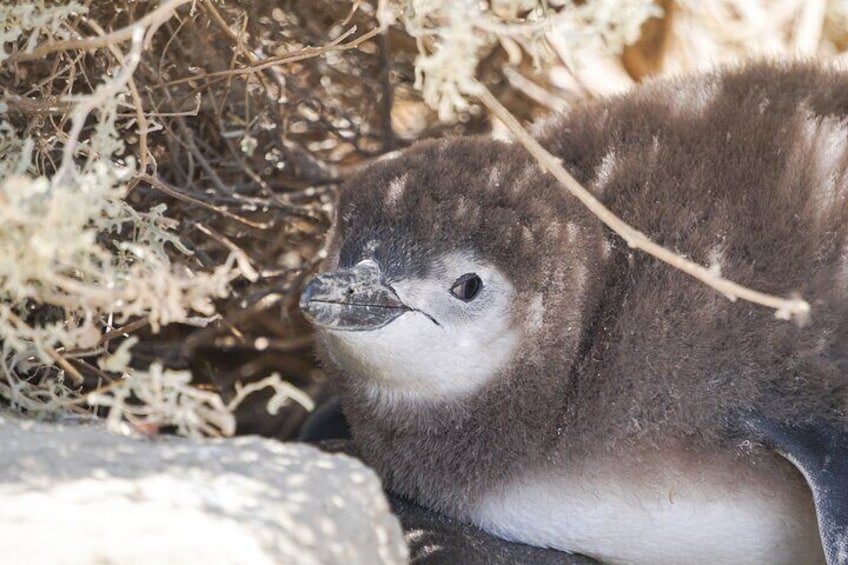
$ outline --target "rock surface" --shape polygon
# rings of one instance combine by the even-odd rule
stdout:
[[[195,442],[170,436],[143,440],[113,435],[103,429],[102,423],[73,421],[60,424],[34,422],[0,411],[0,563],[205,563],[390,564],[407,562],[408,556],[397,519],[391,514],[375,474],[350,456],[326,454],[303,444],[286,444],[253,437]]]

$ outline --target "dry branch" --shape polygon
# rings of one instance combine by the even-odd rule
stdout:
[[[477,97],[507,128],[537,161],[544,171],[549,172],[573,195],[607,226],[624,239],[629,246],[643,251],[693,277],[719,292],[732,301],[740,299],[773,308],[778,319],[794,319],[800,326],[809,322],[810,305],[802,298],[783,298],[751,289],[724,278],[709,269],[680,256],[650,240],[642,233],[623,221],[597,199],[566,171],[559,160],[550,153],[520,125],[518,121],[495,97],[484,85],[476,81],[469,94]]]

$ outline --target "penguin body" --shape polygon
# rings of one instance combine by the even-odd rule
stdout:
[[[612,563],[715,562],[758,563],[848,563],[848,179],[848,75],[803,64],[761,64],[645,85],[619,97],[587,104],[538,127],[538,139],[600,200],[651,239],[742,284],[779,295],[799,294],[811,302],[812,320],[806,328],[775,319],[771,310],[727,298],[650,257],[631,250],[542,171],[520,146],[479,138],[422,142],[398,157],[370,167],[343,187],[324,272],[304,290],[300,305],[318,329],[320,356],[338,381],[355,443],[392,491],[509,539],[584,554]]]

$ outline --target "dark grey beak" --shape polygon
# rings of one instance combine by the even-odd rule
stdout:
[[[379,266],[375,261],[369,259],[361,262],[349,269],[323,274],[311,281],[303,290],[300,298],[299,305],[307,319],[317,326],[329,329],[343,331],[363,331],[381,328],[410,310],[384,281]]]

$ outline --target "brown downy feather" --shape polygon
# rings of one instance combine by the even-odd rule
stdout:
[[[369,241],[382,241],[374,254],[390,279],[424,273],[430,258],[459,249],[472,249],[507,273],[518,292],[512,319],[523,327],[521,347],[508,369],[472,397],[441,404],[394,403],[368,395],[368,375],[352,374],[327,362],[343,387],[345,410],[364,459],[382,475],[390,489],[455,514],[467,515],[481,491],[536,464],[648,452],[671,445],[738,455],[738,416],[751,411],[779,421],[803,421],[814,415],[845,427],[848,398],[848,133],[848,75],[801,64],[757,64],[734,70],[651,83],[619,97],[586,104],[540,127],[540,139],[584,185],[621,217],[653,240],[703,265],[716,264],[729,279],[777,295],[800,294],[812,304],[812,322],[804,328],[775,319],[771,309],[733,301],[649,256],[631,250],[540,169],[520,146],[476,137],[420,143],[396,159],[377,164],[349,182],[342,191],[327,270],[350,266],[367,256]],[[544,313],[541,325],[530,324],[531,303],[541,295]],[[404,178],[406,190],[387,207],[392,180]]]

